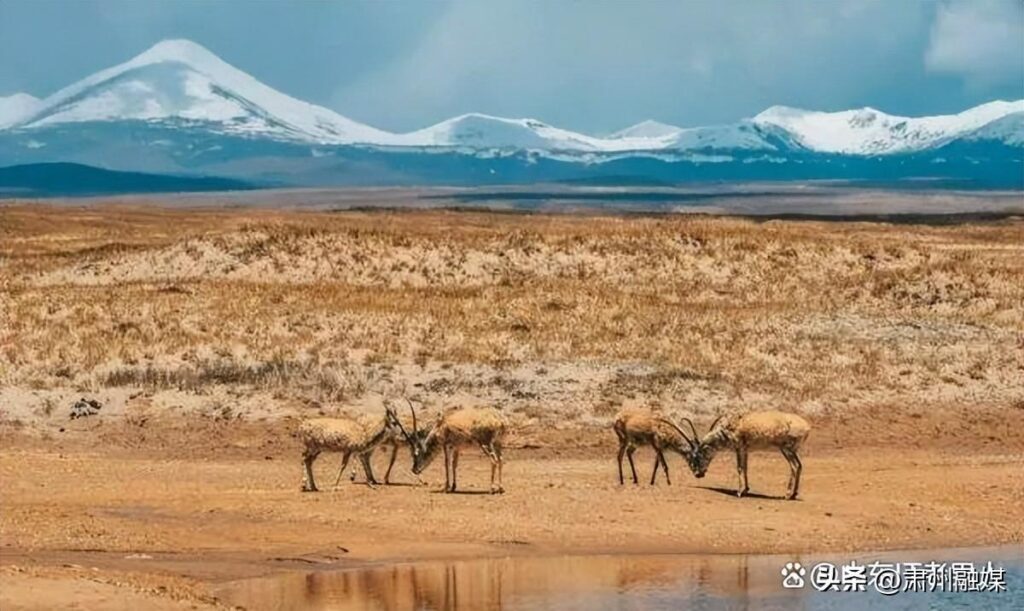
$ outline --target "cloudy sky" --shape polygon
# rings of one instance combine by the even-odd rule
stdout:
[[[895,114],[919,115],[954,112],[992,99],[1024,99],[1024,0],[775,0],[693,1],[513,0],[432,2],[408,1],[375,2],[103,1],[0,0],[0,96],[23,91],[42,97],[79,78],[125,60],[164,38],[190,38],[266,83],[296,97],[327,106],[351,118],[391,130],[413,129],[470,111],[517,117],[532,117],[568,128],[603,134],[649,118],[684,126],[734,121],[775,104],[830,110],[870,106]]]

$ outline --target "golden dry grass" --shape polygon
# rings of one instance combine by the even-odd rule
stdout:
[[[33,414],[52,396],[119,389],[180,402],[184,396],[243,404],[254,397],[270,412],[300,406],[360,405],[369,395],[416,392],[432,403],[478,400],[497,404],[527,419],[606,417],[625,402],[649,402],[696,413],[757,404],[812,412],[871,406],[1024,406],[1024,221],[942,226],[776,221],[686,216],[640,218],[451,212],[321,212],[236,209],[174,210],[151,207],[0,207],[0,385],[33,403]]]

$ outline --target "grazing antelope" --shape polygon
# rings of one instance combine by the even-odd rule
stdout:
[[[802,467],[798,454],[799,448],[809,434],[811,426],[805,419],[794,414],[776,411],[760,411],[718,417],[712,424],[708,432],[701,438],[689,464],[696,477],[703,477],[714,455],[722,449],[730,448],[736,451],[738,479],[737,496],[742,497],[749,491],[747,472],[748,452],[777,449],[781,452],[789,464],[791,473],[787,489],[787,499],[792,500],[797,498]],[[696,433],[691,423],[691,430]]]
[[[369,459],[372,452],[387,436],[397,430],[397,417],[391,408],[387,406],[383,420],[378,427],[368,428],[353,418],[316,418],[303,421],[298,428],[298,436],[304,445],[303,455],[304,477],[302,491],[317,491],[312,469],[313,463],[322,451],[335,451],[343,453],[342,470],[343,472],[352,454],[356,454],[361,461],[368,486],[372,487],[378,484],[373,474]]]
[[[664,455],[664,450],[672,450],[678,453],[688,461],[695,448],[695,442],[672,423],[650,409],[642,408],[625,408],[617,414],[613,423],[613,428],[619,440],[618,459],[618,466],[620,485],[624,484],[623,466],[622,462],[624,454],[628,459],[634,484],[639,483],[633,457],[635,451],[639,446],[650,445],[656,453],[655,463],[650,484],[654,485],[659,467],[663,467],[667,483],[671,486],[668,465]]]
[[[498,411],[492,408],[466,408],[449,411],[438,416],[434,426],[422,435],[418,428],[415,409],[410,405],[413,417],[413,431],[412,436],[402,430],[407,440],[413,448],[414,463],[413,470],[418,476],[427,467],[442,449],[445,457],[445,492],[455,492],[457,485],[457,469],[460,450],[470,446],[478,446],[491,461],[491,493],[502,493],[502,443],[507,430],[506,421]]]

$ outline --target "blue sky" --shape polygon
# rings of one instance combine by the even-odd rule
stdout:
[[[891,113],[914,115],[954,112],[992,99],[1024,99],[1024,0],[821,0],[736,0],[715,2],[564,0],[393,2],[94,1],[0,0],[0,96],[23,91],[42,97],[79,78],[125,60],[164,38],[190,38],[275,88],[380,128],[410,130],[468,111],[537,119],[568,128],[603,134],[648,118],[685,126],[729,122],[777,104],[827,110],[871,106]]]

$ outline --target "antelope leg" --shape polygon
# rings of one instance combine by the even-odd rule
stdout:
[[[656,454],[655,458],[654,467],[651,478],[650,485],[655,485],[657,473],[661,464],[661,454],[659,450],[655,449]]]
[[[638,478],[634,463],[633,454],[636,448],[633,446],[629,446],[627,449],[627,456],[630,466],[632,474],[634,484],[638,484]]]
[[[790,472],[789,478],[787,484],[786,493],[787,499],[791,493],[794,481],[795,471],[795,465],[792,459],[792,455],[787,448],[781,447],[780,451],[787,462]]]
[[[303,453],[304,478],[302,491],[314,492],[318,490],[315,483],[312,469],[312,465],[319,453],[318,451],[312,451],[308,449]]]
[[[334,488],[337,488],[341,480],[350,458],[351,452],[345,452],[343,455],[338,475],[334,484]]]
[[[452,451],[452,471],[451,492],[456,492],[456,486],[457,468],[459,456],[460,451],[458,447],[454,447]]]
[[[445,473],[445,484],[444,491],[449,493],[450,481],[450,453],[449,448],[446,444],[443,449],[444,451]]]
[[[480,445],[483,452],[487,455],[491,462],[491,483],[490,490],[492,494],[503,492],[500,482],[501,459],[499,446],[493,442]],[[498,477],[498,482],[496,486],[496,474]]]
[[[623,458],[625,454],[626,450],[626,445],[620,441],[620,445],[618,453],[618,468],[620,485],[624,485],[623,464]]]
[[[737,462],[738,484],[737,496],[740,497],[744,496],[749,490],[749,486],[747,476],[747,452],[744,448],[738,447],[736,451]]]
[[[393,444],[391,454],[388,466],[384,478],[384,484],[386,485],[390,484],[390,476],[394,463],[395,463],[398,450],[398,444]]]
[[[360,460],[363,466],[367,487],[375,488],[378,483],[373,474],[370,458],[371,453],[366,453],[360,454]]]
[[[500,494],[504,492],[502,480],[503,463],[502,450],[501,445],[496,442],[493,446],[493,450],[496,456],[497,462],[498,486],[496,492]]]
[[[788,499],[792,500],[796,499],[798,495],[800,478],[802,471],[802,464],[796,451],[796,450],[791,449],[787,451],[791,454],[786,458],[789,458],[791,463],[793,485],[791,490],[789,492]]]

